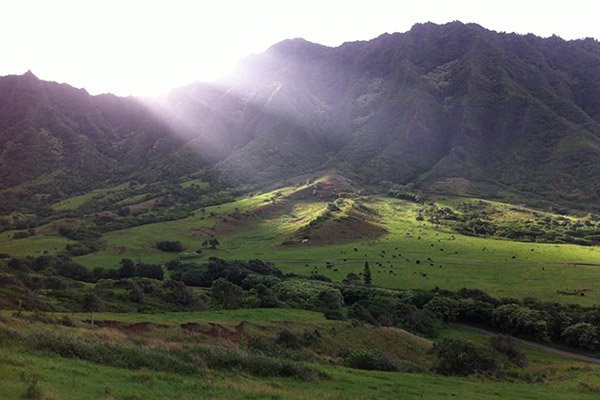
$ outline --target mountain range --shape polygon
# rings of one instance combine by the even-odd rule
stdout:
[[[581,208],[600,208],[600,43],[593,39],[567,41],[555,36],[549,38],[494,32],[477,25],[455,22],[443,25],[418,24],[406,33],[384,34],[372,40],[345,43],[333,48],[299,39],[286,40],[242,61],[230,75],[216,82],[192,84],[173,90],[161,100],[107,95],[94,96],[65,84],[41,81],[32,72],[0,78],[0,209],[10,213],[19,202],[47,203],[111,183],[175,179],[189,173],[207,176],[225,186],[262,185],[330,169],[365,184],[386,188],[400,186],[417,191],[561,204]]]

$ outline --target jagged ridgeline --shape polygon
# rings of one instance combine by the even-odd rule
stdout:
[[[424,191],[502,198],[532,203],[547,201],[579,208],[593,208],[598,204],[600,167],[600,43],[592,39],[565,41],[557,37],[546,38],[489,31],[477,25],[456,22],[444,25],[417,24],[407,33],[385,34],[372,40],[347,43],[333,49],[299,39],[287,40],[243,61],[229,77],[214,83],[196,83],[173,91],[160,102],[107,95],[93,96],[67,85],[41,81],[31,73],[0,78],[0,206],[5,214],[25,205],[42,208],[71,195],[132,180],[146,182],[173,180],[187,174],[199,174],[205,181],[226,186],[271,183],[299,175],[334,168],[354,180],[376,184],[411,184]]]

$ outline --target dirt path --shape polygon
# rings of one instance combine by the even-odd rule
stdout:
[[[535,348],[576,360],[596,364],[600,364],[600,359],[564,350],[559,349],[528,340],[514,338],[523,344],[527,346]],[[496,336],[500,334],[486,329],[464,324],[456,324],[463,328],[478,332],[490,336]]]
[[[574,267],[583,268],[585,268],[600,269],[600,265],[594,264],[567,264]]]

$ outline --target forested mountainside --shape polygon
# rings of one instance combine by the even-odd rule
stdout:
[[[444,25],[418,24],[406,33],[385,34],[372,40],[348,43],[332,48],[297,39],[287,40],[243,61],[226,79],[212,83],[196,83],[174,90],[160,101],[118,97],[110,95],[91,96],[83,90],[37,79],[32,73],[0,78],[0,183],[3,204],[35,193],[50,202],[68,193],[88,190],[110,181],[169,179],[198,171],[231,185],[246,183],[261,184],[332,168],[356,180],[389,187],[393,184],[407,185],[423,191],[524,199],[546,199],[553,202],[588,207],[598,205],[600,164],[600,44],[592,39],[574,41],[494,32],[473,24],[453,23]]]

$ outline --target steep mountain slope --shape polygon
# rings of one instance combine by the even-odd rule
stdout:
[[[175,157],[173,153],[187,141],[178,135],[144,103],[134,98],[121,98],[111,95],[91,96],[83,90],[73,88],[67,85],[42,81],[29,72],[21,76],[9,76],[0,78],[0,186],[2,203],[0,208],[10,211],[15,202],[35,202],[35,195],[45,194],[54,197],[88,190],[109,181],[120,182],[133,175],[143,176],[181,175],[187,168],[178,166],[186,161],[184,157]],[[194,153],[189,169],[196,170],[202,165],[202,156]]]
[[[287,40],[243,61],[229,77],[213,84],[197,83],[172,91],[164,100],[152,102],[109,96],[90,96],[84,91],[36,79],[32,74],[0,79],[0,190],[38,181],[46,182],[45,194],[57,188],[74,193],[110,180],[173,178],[212,164],[211,175],[235,185],[242,183],[264,184],[302,174],[334,169],[354,179],[383,185],[408,184],[426,191],[502,197],[534,202],[543,200],[586,208],[598,206],[600,191],[600,43],[591,39],[573,41],[493,32],[473,24],[452,23],[444,25],[417,24],[407,33],[385,34],[373,40],[347,43],[333,49],[299,39]]]
[[[284,41],[241,65],[239,75],[244,77],[241,92],[269,93],[269,101],[262,103],[262,127],[255,129],[251,142],[234,151],[220,166],[243,179],[257,178],[255,171],[271,171],[270,166],[280,166],[279,149],[282,142],[297,164],[294,172],[322,166],[335,167],[352,176],[375,182],[416,183],[424,189],[467,193],[480,192],[489,195],[519,192],[527,196],[552,196],[555,201],[597,201],[599,188],[596,177],[599,172],[600,44],[592,40],[566,42],[554,37],[549,39],[491,32],[476,25],[453,23],[441,26],[432,24],[416,25],[410,32],[382,36],[371,41],[348,43],[336,48],[328,48],[299,40]],[[301,144],[297,145],[289,139],[292,128]],[[295,155],[289,148],[300,150]]]

